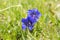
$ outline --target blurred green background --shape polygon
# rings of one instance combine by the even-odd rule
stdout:
[[[0,0],[0,40],[60,40],[60,0]],[[39,19],[37,23],[35,24],[34,29],[31,33],[28,29],[24,31],[23,32],[21,25],[21,19],[26,17],[27,15],[27,11],[30,9],[34,9],[32,8],[37,8],[42,15]]]

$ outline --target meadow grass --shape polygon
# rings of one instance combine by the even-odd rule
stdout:
[[[60,5],[60,1],[58,0],[0,0],[0,40],[60,40],[60,21],[56,14],[57,14],[59,13],[55,13],[59,11],[60,13],[59,7],[58,9],[56,8],[59,3]],[[30,9],[34,9],[32,8],[37,8],[41,14],[41,16],[38,21],[34,26],[34,29],[31,33],[27,28],[24,32],[22,29],[22,25],[20,24],[22,24],[21,19],[26,17],[27,15],[27,11]]]

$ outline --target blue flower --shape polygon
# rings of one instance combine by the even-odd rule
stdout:
[[[40,12],[36,9],[31,9],[33,10],[28,10],[27,14],[28,12],[28,16],[30,16],[37,19],[41,16]]]
[[[28,14],[27,18],[23,18],[22,21],[22,28],[24,31],[27,27],[29,30],[33,30],[34,25],[38,20],[41,15],[39,11],[36,9],[31,9],[33,10],[28,10]]]
[[[22,19],[22,29],[24,30],[28,27],[29,30],[32,30],[34,25],[27,17],[26,19]]]

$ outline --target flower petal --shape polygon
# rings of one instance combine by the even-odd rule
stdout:
[[[27,24],[28,23],[28,19],[24,19],[23,17],[22,22],[22,23]]]
[[[22,28],[24,31],[27,27],[23,22],[22,27]]]
[[[28,16],[29,15],[33,13],[33,10],[28,10],[27,14],[28,12]]]
[[[30,26],[28,27],[30,31],[33,30],[33,26]]]
[[[30,16],[31,17],[27,17],[28,19],[32,24],[36,22],[36,20]]]

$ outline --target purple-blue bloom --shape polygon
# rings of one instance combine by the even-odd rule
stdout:
[[[33,10],[28,10],[27,14],[28,12],[28,16],[30,16],[34,18],[39,18],[41,16],[40,12],[36,9],[31,9]]]
[[[28,14],[27,18],[23,18],[22,21],[22,28],[24,31],[27,27],[29,30],[32,30],[34,26],[34,25],[38,20],[41,15],[39,11],[36,9],[30,9],[32,10],[28,10]]]
[[[32,30],[34,25],[27,17],[26,19],[22,19],[22,29],[25,30],[28,26],[29,30]]]

